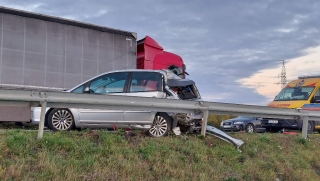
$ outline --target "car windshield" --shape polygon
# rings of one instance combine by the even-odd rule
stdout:
[[[238,116],[237,119],[245,119],[252,118],[254,117],[244,116]]]
[[[282,89],[282,91],[275,97],[274,101],[282,101],[299,100],[309,100],[307,99],[311,96],[310,95],[314,89],[314,87],[290,87]]]

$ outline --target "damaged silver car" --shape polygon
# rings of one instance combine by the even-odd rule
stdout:
[[[83,128],[131,128],[146,129],[151,136],[156,137],[166,136],[173,128],[181,128],[181,131],[190,132],[196,132],[201,130],[202,112],[186,113],[175,113],[148,111],[146,110],[142,111],[130,110],[132,111],[120,110],[108,110],[92,109],[70,108],[46,108],[45,125],[52,130],[56,131]],[[93,78],[71,89],[66,91],[67,92],[83,94],[100,94],[130,96],[151,97],[171,99],[192,100],[201,100],[200,94],[195,85],[194,81],[186,79],[182,79],[170,71],[166,70],[123,70],[108,72]],[[32,107],[31,122],[35,124],[39,124],[40,118],[40,112],[41,108]]]

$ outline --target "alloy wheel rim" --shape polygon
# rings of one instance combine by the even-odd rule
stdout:
[[[59,110],[53,114],[52,119],[52,123],[55,128],[59,130],[66,130],[70,128],[72,124],[73,120],[72,116],[70,112],[66,110]]]
[[[249,133],[252,133],[253,131],[253,126],[251,125],[249,125],[247,130],[248,130]]]
[[[154,136],[156,137],[160,137],[164,135],[166,132],[168,128],[167,122],[166,121],[163,117],[159,116],[156,116],[154,119],[153,125],[152,126],[149,130],[149,133]]]

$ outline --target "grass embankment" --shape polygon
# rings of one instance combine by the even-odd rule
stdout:
[[[224,180],[228,181],[239,180],[285,180],[320,180],[320,134],[309,135],[307,140],[301,138],[300,134],[294,135],[272,134],[248,134],[230,133],[234,137],[242,140],[246,143],[241,147],[242,153],[236,150],[232,145],[217,138],[209,136],[203,137],[197,135],[177,136],[172,135],[162,138],[151,138],[140,132],[134,132],[128,136],[125,132],[114,133],[102,131],[45,132],[43,139],[37,140],[37,131],[7,131],[0,134],[0,180],[206,180]]]

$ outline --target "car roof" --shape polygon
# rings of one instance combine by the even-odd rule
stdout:
[[[100,76],[111,73],[124,72],[156,72],[160,73],[165,76],[165,80],[170,79],[183,79],[171,71],[166,69],[159,70],[147,69],[124,69],[122,70],[116,70],[103,73],[92,78],[88,80],[86,81],[88,81]]]
[[[165,75],[166,71],[165,70],[161,70],[145,69],[124,69],[120,70],[116,70],[105,72],[100,75],[102,75],[110,73],[119,72],[155,72],[164,73]]]
[[[146,69],[124,69],[122,70],[115,70],[103,73],[93,77],[87,80],[82,82],[74,87],[71,88],[66,91],[68,92],[78,87],[86,82],[90,81],[96,78],[106,74],[121,72],[153,72],[161,73],[164,76],[165,80],[170,79],[177,79],[184,80],[169,70],[164,69],[160,70]]]

